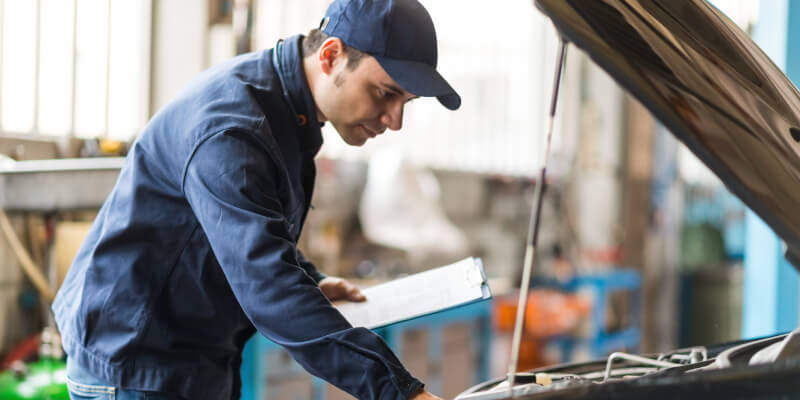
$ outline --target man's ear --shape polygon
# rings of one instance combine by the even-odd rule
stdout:
[[[318,51],[318,55],[322,72],[327,75],[331,75],[335,67],[346,58],[346,54],[344,52],[344,46],[340,39],[335,37],[330,37],[323,42]]]

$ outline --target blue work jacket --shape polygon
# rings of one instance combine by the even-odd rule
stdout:
[[[152,118],[130,150],[115,187],[103,205],[69,271],[52,307],[67,355],[92,374],[122,388],[175,393],[192,400],[239,398],[241,382],[239,375],[243,345],[257,331],[285,348],[305,369],[361,399],[405,399],[423,385],[409,374],[382,339],[365,328],[353,328],[325,297],[316,284],[323,277],[299,252],[296,245],[309,206],[315,177],[314,158],[323,143],[315,105],[303,71],[300,47],[302,36],[294,36],[270,50],[243,55],[207,71]]]

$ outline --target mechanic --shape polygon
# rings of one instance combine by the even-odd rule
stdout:
[[[240,372],[244,343],[257,331],[284,348],[308,371],[361,399],[436,399],[403,366],[383,340],[366,328],[353,328],[329,302],[337,299],[363,301],[362,293],[346,280],[322,275],[295,247],[310,205],[315,176],[314,158],[322,146],[321,125],[329,121],[347,144],[359,146],[388,129],[401,129],[404,105],[418,96],[435,97],[451,111],[460,107],[460,97],[436,70],[437,44],[432,18],[417,0],[335,0],[318,29],[280,41],[273,49],[242,55],[205,72],[149,121],[129,153],[116,185],[99,212],[58,293],[53,309],[67,355],[68,387],[74,399],[103,395],[118,399],[239,399],[241,386]]]

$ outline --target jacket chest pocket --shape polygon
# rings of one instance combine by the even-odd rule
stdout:
[[[291,236],[295,241],[298,239],[306,209],[306,203],[303,192],[303,188],[298,185],[295,182],[291,182],[288,189],[284,194],[283,198],[284,210],[289,210],[285,215],[288,230]]]
[[[286,216],[287,228],[291,236],[295,241],[298,239],[302,222],[301,220],[303,215],[304,209],[303,205],[299,204],[290,212]]]
[[[297,240],[302,226],[302,221],[305,215],[307,202],[304,195],[305,191],[296,176],[291,176],[286,172],[279,187],[278,192],[278,196],[286,223],[286,227],[292,239]]]

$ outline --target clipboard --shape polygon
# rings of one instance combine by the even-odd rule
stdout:
[[[452,264],[442,266],[361,290],[368,300],[359,303],[349,302],[337,302],[333,304],[354,327],[378,328],[476,302],[491,299],[491,293],[482,262],[479,258],[470,257]]]

